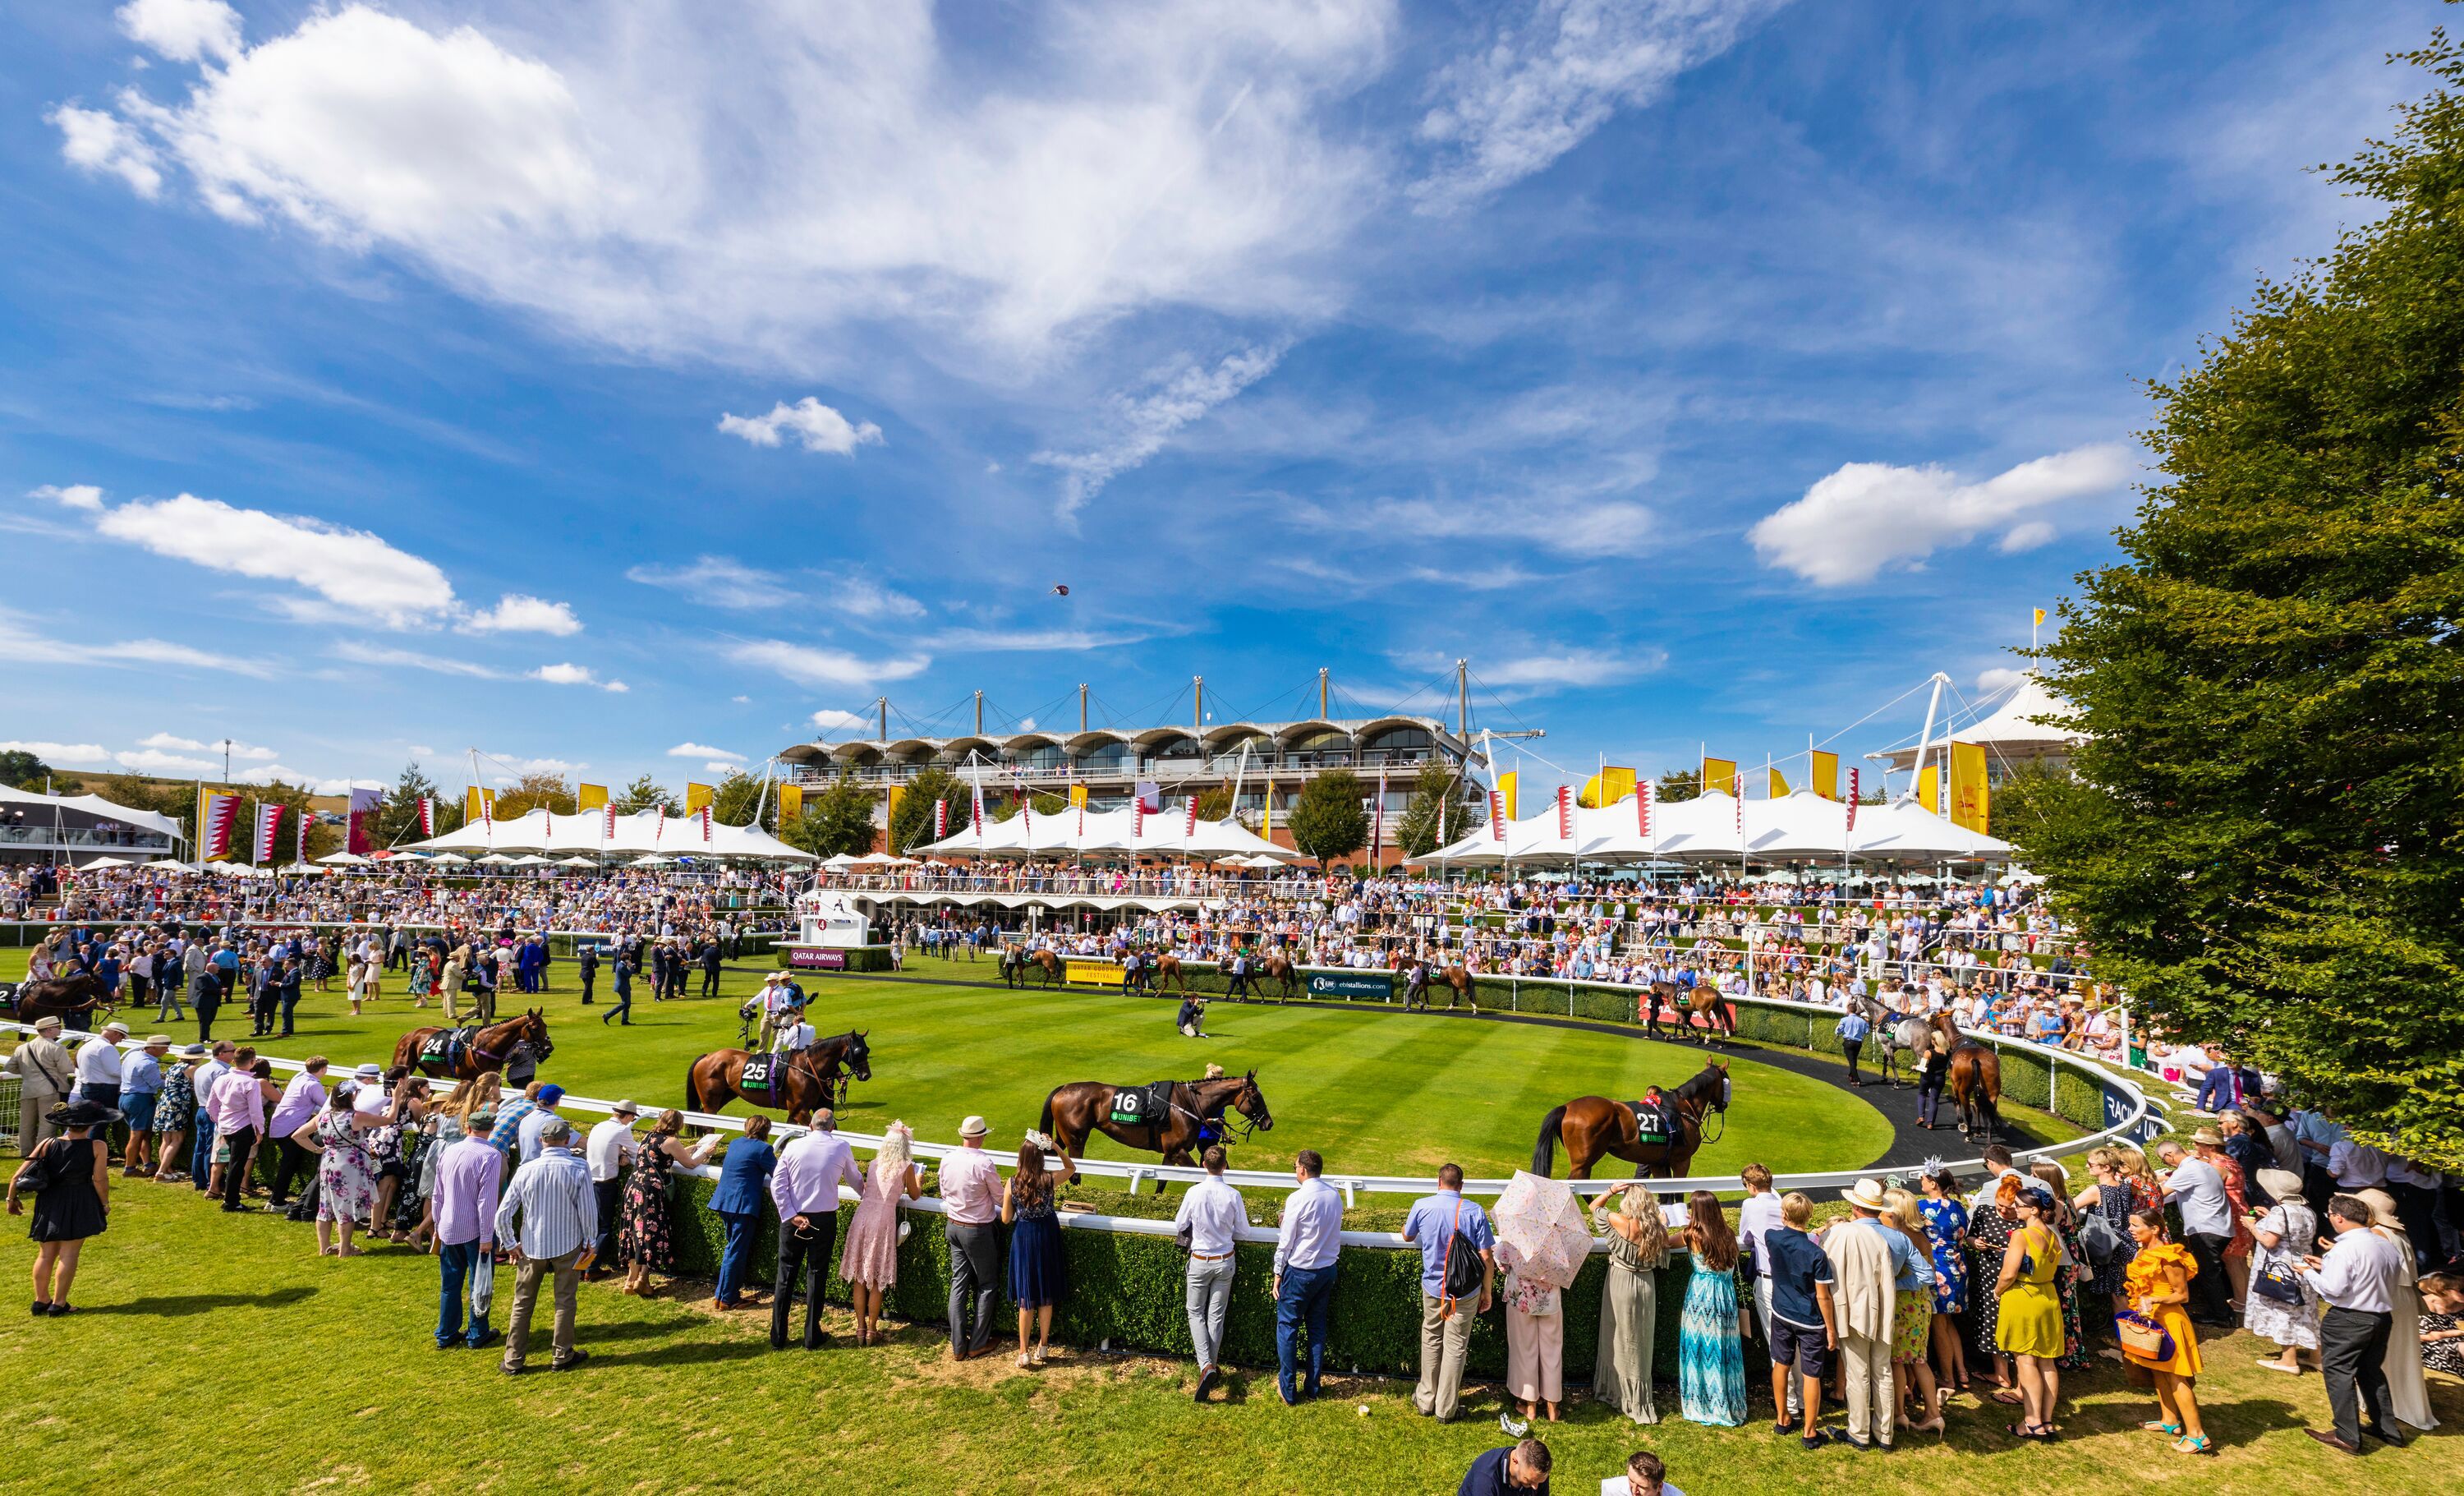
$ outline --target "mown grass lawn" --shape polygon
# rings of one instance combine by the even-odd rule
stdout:
[[[111,1230],[92,1243],[72,1317],[48,1321],[0,1313],[0,1356],[11,1387],[11,1435],[0,1450],[0,1488],[33,1491],[789,1492],[1451,1492],[1471,1457],[1498,1441],[1496,1391],[1478,1389],[1462,1422],[1443,1428],[1411,1415],[1405,1383],[1337,1378],[1328,1400],[1287,1411],[1263,1375],[1235,1376],[1228,1404],[1194,1407],[1188,1365],[1067,1351],[1042,1373],[1019,1373],[1005,1355],[955,1367],[932,1331],[911,1327],[887,1348],[853,1349],[843,1310],[826,1316],[840,1342],[817,1353],[771,1353],[758,1317],[719,1317],[693,1305],[707,1287],[684,1284],[645,1301],[585,1286],[580,1337],[594,1358],[573,1374],[504,1378],[494,1352],[432,1351],[434,1263],[391,1246],[351,1262],[315,1257],[309,1229],[261,1215],[230,1220],[187,1189],[117,1184]],[[2020,1444],[2002,1435],[2003,1410],[1964,1400],[1945,1442],[1922,1439],[1887,1458],[1836,1448],[1808,1456],[1770,1434],[1762,1403],[1746,1429],[1705,1430],[1676,1419],[1676,1390],[1661,1388],[1666,1423],[1641,1430],[1577,1400],[1550,1437],[1565,1491],[1590,1491],[1636,1447],[1655,1448],[1685,1489],[1708,1493],[2175,1490],[2277,1496],[2429,1496],[2455,1491],[2464,1463],[2452,1431],[2353,1461],[2311,1443],[2299,1430],[2327,1416],[2321,1382],[2260,1373],[2248,1335],[2209,1342],[2201,1394],[2220,1453],[2206,1460],[2178,1456],[2137,1426],[2153,1404],[2112,1371],[2071,1379],[2061,1444]],[[2464,1387],[2434,1381],[2433,1403],[2451,1431],[2464,1426]],[[12,1221],[0,1265],[21,1290],[32,1249]]]

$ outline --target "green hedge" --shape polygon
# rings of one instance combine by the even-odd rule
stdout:
[[[1184,1311],[1184,1260],[1169,1236],[1066,1229],[1061,1234],[1067,1288],[1055,1318],[1055,1338],[1076,1345],[1184,1356],[1193,1353]],[[1330,1315],[1327,1364],[1331,1369],[1413,1375],[1419,1367],[1419,1256],[1416,1251],[1347,1246],[1341,1254]],[[907,1211],[911,1233],[899,1251],[899,1277],[888,1299],[889,1313],[911,1323],[946,1325],[948,1250],[939,1216]],[[1271,1246],[1240,1244],[1222,1356],[1231,1364],[1269,1368],[1275,1363]],[[677,1265],[683,1276],[715,1280],[724,1238],[723,1222],[707,1209],[714,1182],[691,1176],[673,1185]],[[1579,1381],[1594,1363],[1607,1259],[1595,1256],[1564,1297],[1566,1368]],[[1659,1274],[1655,1373],[1660,1380],[1675,1380],[1679,1320],[1690,1268],[1682,1254]],[[1468,1367],[1475,1376],[1502,1376],[1506,1355],[1503,1310],[1495,1308],[1475,1326]],[[777,1249],[776,1219],[766,1215],[753,1250],[750,1278],[766,1285],[773,1280]],[[844,1306],[850,1297],[839,1268],[855,1209],[850,1204],[838,1211],[840,1237],[825,1299]],[[1003,1290],[994,1329],[1003,1338],[1014,1332],[1014,1309]]]

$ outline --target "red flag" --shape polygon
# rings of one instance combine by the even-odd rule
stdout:
[[[285,807],[277,803],[260,803],[258,806],[252,860],[259,864],[270,863],[275,852],[275,841],[279,825]]]
[[[935,802],[934,839],[937,842],[948,837],[948,801],[945,797]]]
[[[1636,801],[1639,840],[1648,846],[1652,835],[1652,821],[1657,786],[1652,781],[1644,780],[1638,783],[1636,790]]]
[[[979,782],[973,786],[972,810],[972,825],[977,833],[979,843],[983,840],[984,814],[982,790]]]
[[[1143,838],[1143,823],[1147,813],[1147,807],[1143,796],[1133,800],[1133,843]]]
[[[305,864],[307,860],[305,856],[308,825],[308,816],[303,812],[295,822],[295,861]]]
[[[1559,840],[1572,841],[1573,832],[1573,793],[1570,785],[1561,784],[1555,794]]]
[[[706,846],[714,841],[713,821],[713,811],[710,805],[705,804],[696,812],[699,822],[702,834],[702,840]]]
[[[432,838],[434,834],[434,810],[435,803],[432,797],[420,797],[417,802],[420,829],[423,838]]]
[[[1184,827],[1184,837],[1193,836],[1198,819],[1198,810],[1196,799],[1193,795],[1187,802]]]
[[[204,795],[198,833],[198,854],[200,862],[230,856],[235,831],[238,797],[232,794],[209,792]]]
[[[373,850],[373,827],[382,808],[383,791],[372,788],[364,789],[353,787],[348,790],[346,816],[346,850],[355,855],[365,855]]]
[[[609,803],[604,807],[605,815],[602,843],[613,842],[616,832],[617,812],[613,804]]]
[[[1504,843],[1507,838],[1502,792],[1493,788],[1489,792],[1492,838],[1495,842]]]
[[[1383,807],[1386,792],[1386,778],[1382,771],[1378,778],[1372,816],[1373,825],[1372,852],[1371,867],[1375,869],[1382,864],[1382,826]]]
[[[663,842],[665,813],[664,803],[656,807],[657,815],[654,825],[654,847]]]
[[[1859,771],[1855,767],[1849,771],[1846,817],[1846,831],[1853,834],[1858,806],[1859,791]]]

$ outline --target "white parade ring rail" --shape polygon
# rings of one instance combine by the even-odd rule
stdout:
[[[2101,1088],[2117,1089],[2127,1097],[2127,1112],[2115,1124],[2079,1140],[2013,1155],[2018,1162],[2075,1155],[2116,1140],[2135,1142],[2150,1117],[2161,1118],[2138,1086],[2112,1071],[2090,1066],[2067,1051],[2026,1041],[1964,1030],[1978,1040],[2042,1058],[2054,1072],[2070,1066]],[[1125,1180],[1131,1192],[1155,1182],[1191,1184],[1207,1176],[1200,1168],[1079,1158],[1072,1163],[1080,1175]],[[1348,1209],[1357,1203],[1359,1195],[1422,1195],[1434,1188],[1431,1178],[1329,1173],[1323,1178],[1343,1194]],[[1176,1231],[1173,1221],[1065,1211],[1060,1218],[1065,1228],[1169,1236]],[[1883,1171],[1871,1166],[1844,1171],[1774,1175],[1771,1185],[1776,1191],[1843,1189]],[[1645,1180],[1658,1195],[1680,1194],[1698,1189],[1731,1195],[1744,1192],[1739,1176]],[[1222,1177],[1230,1184],[1277,1191],[1296,1184],[1291,1171],[1226,1169]],[[1398,1233],[1340,1232],[1343,1245],[1397,1249],[1411,1246]],[[742,1117],[686,1111],[685,1121],[705,1131],[741,1131]],[[612,1115],[613,1102],[566,1093],[559,1110]],[[1494,1197],[1503,1193],[1511,1179],[1465,1179],[1462,1190],[1466,1196]],[[1597,1196],[1628,1181],[1611,1179],[1563,1180],[1577,1196]],[[917,1160],[935,1159],[961,1151],[962,1145],[917,1141],[912,1145]],[[1752,1003],[1817,1015],[1833,1015],[1841,1010],[1774,999],[1752,999]],[[836,1133],[855,1147],[877,1151],[883,1136],[840,1130]],[[1265,1243],[1278,1239],[1274,1229],[1253,1225],[1239,1232],[1239,1240]],[[903,1202],[906,1209],[940,1214],[940,1199],[929,1197]],[[1985,1170],[1981,1157],[1947,1161],[1952,1170],[1971,1175]],[[300,1062],[260,1054],[278,1071],[298,1072]],[[807,1130],[789,1123],[777,1123],[773,1132],[787,1137]],[[0,1021],[0,1029],[32,1034],[31,1025]],[[63,1037],[85,1041],[100,1037],[84,1031],[65,1031]],[[707,1164],[695,1173],[715,1180],[719,1170]],[[123,1051],[143,1047],[135,1038],[121,1042]],[[1595,1238],[1594,1252],[1606,1252],[1607,1239]],[[349,1072],[337,1062],[329,1062],[329,1071]],[[858,1198],[842,1185],[843,1199]]]

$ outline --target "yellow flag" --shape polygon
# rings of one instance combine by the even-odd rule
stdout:
[[[2034,610],[2034,624],[2040,627],[2047,617],[2047,610],[2039,607]]]
[[[1816,751],[1812,753],[1812,786],[1817,795],[1823,799],[1836,802],[1839,800],[1838,756],[1835,753]]]
[[[703,807],[712,803],[715,793],[711,785],[689,782],[686,787],[685,815],[690,816]]]
[[[494,790],[473,786],[467,789],[464,819],[466,825],[477,824],[486,816],[492,816],[495,799]]]
[[[1918,774],[1915,797],[1920,804],[1928,811],[1940,813],[1939,786],[1939,765],[1929,761]]]
[[[1068,789],[1068,803],[1074,807],[1083,807],[1088,803],[1089,790],[1087,785],[1080,783],[1072,783]]]
[[[1631,768],[1616,766],[1604,766],[1597,774],[1588,779],[1582,792],[1581,803],[1595,808],[1614,804],[1635,792],[1636,771]]]
[[[1704,794],[1718,793],[1736,795],[1739,791],[1736,761],[1706,757],[1703,759],[1701,771],[1702,790]]]
[[[1496,787],[1501,795],[1507,821],[1510,823],[1518,819],[1517,794],[1519,779],[1519,772],[1508,772],[1498,776]]]
[[[609,796],[606,786],[581,782],[578,786],[578,813],[585,813],[602,808],[607,803]]]
[[[1768,777],[1767,792],[1771,799],[1783,799],[1792,792],[1782,773],[1774,767],[1767,769]]]
[[[779,786],[779,825],[783,825],[801,816],[803,792],[802,784],[789,783]]]
[[[1950,746],[1951,792],[1950,817],[1954,824],[1982,835],[1990,833],[1990,792],[1985,745],[1954,741]]]
[[[891,785],[888,791],[884,828],[884,842],[887,848],[894,853],[902,850],[891,842],[900,800],[907,790],[905,785]],[[917,835],[920,841],[930,842],[933,830],[929,817]]]
[[[1271,841],[1273,824],[1274,786],[1270,777],[1266,781],[1264,800],[1263,836]]]

